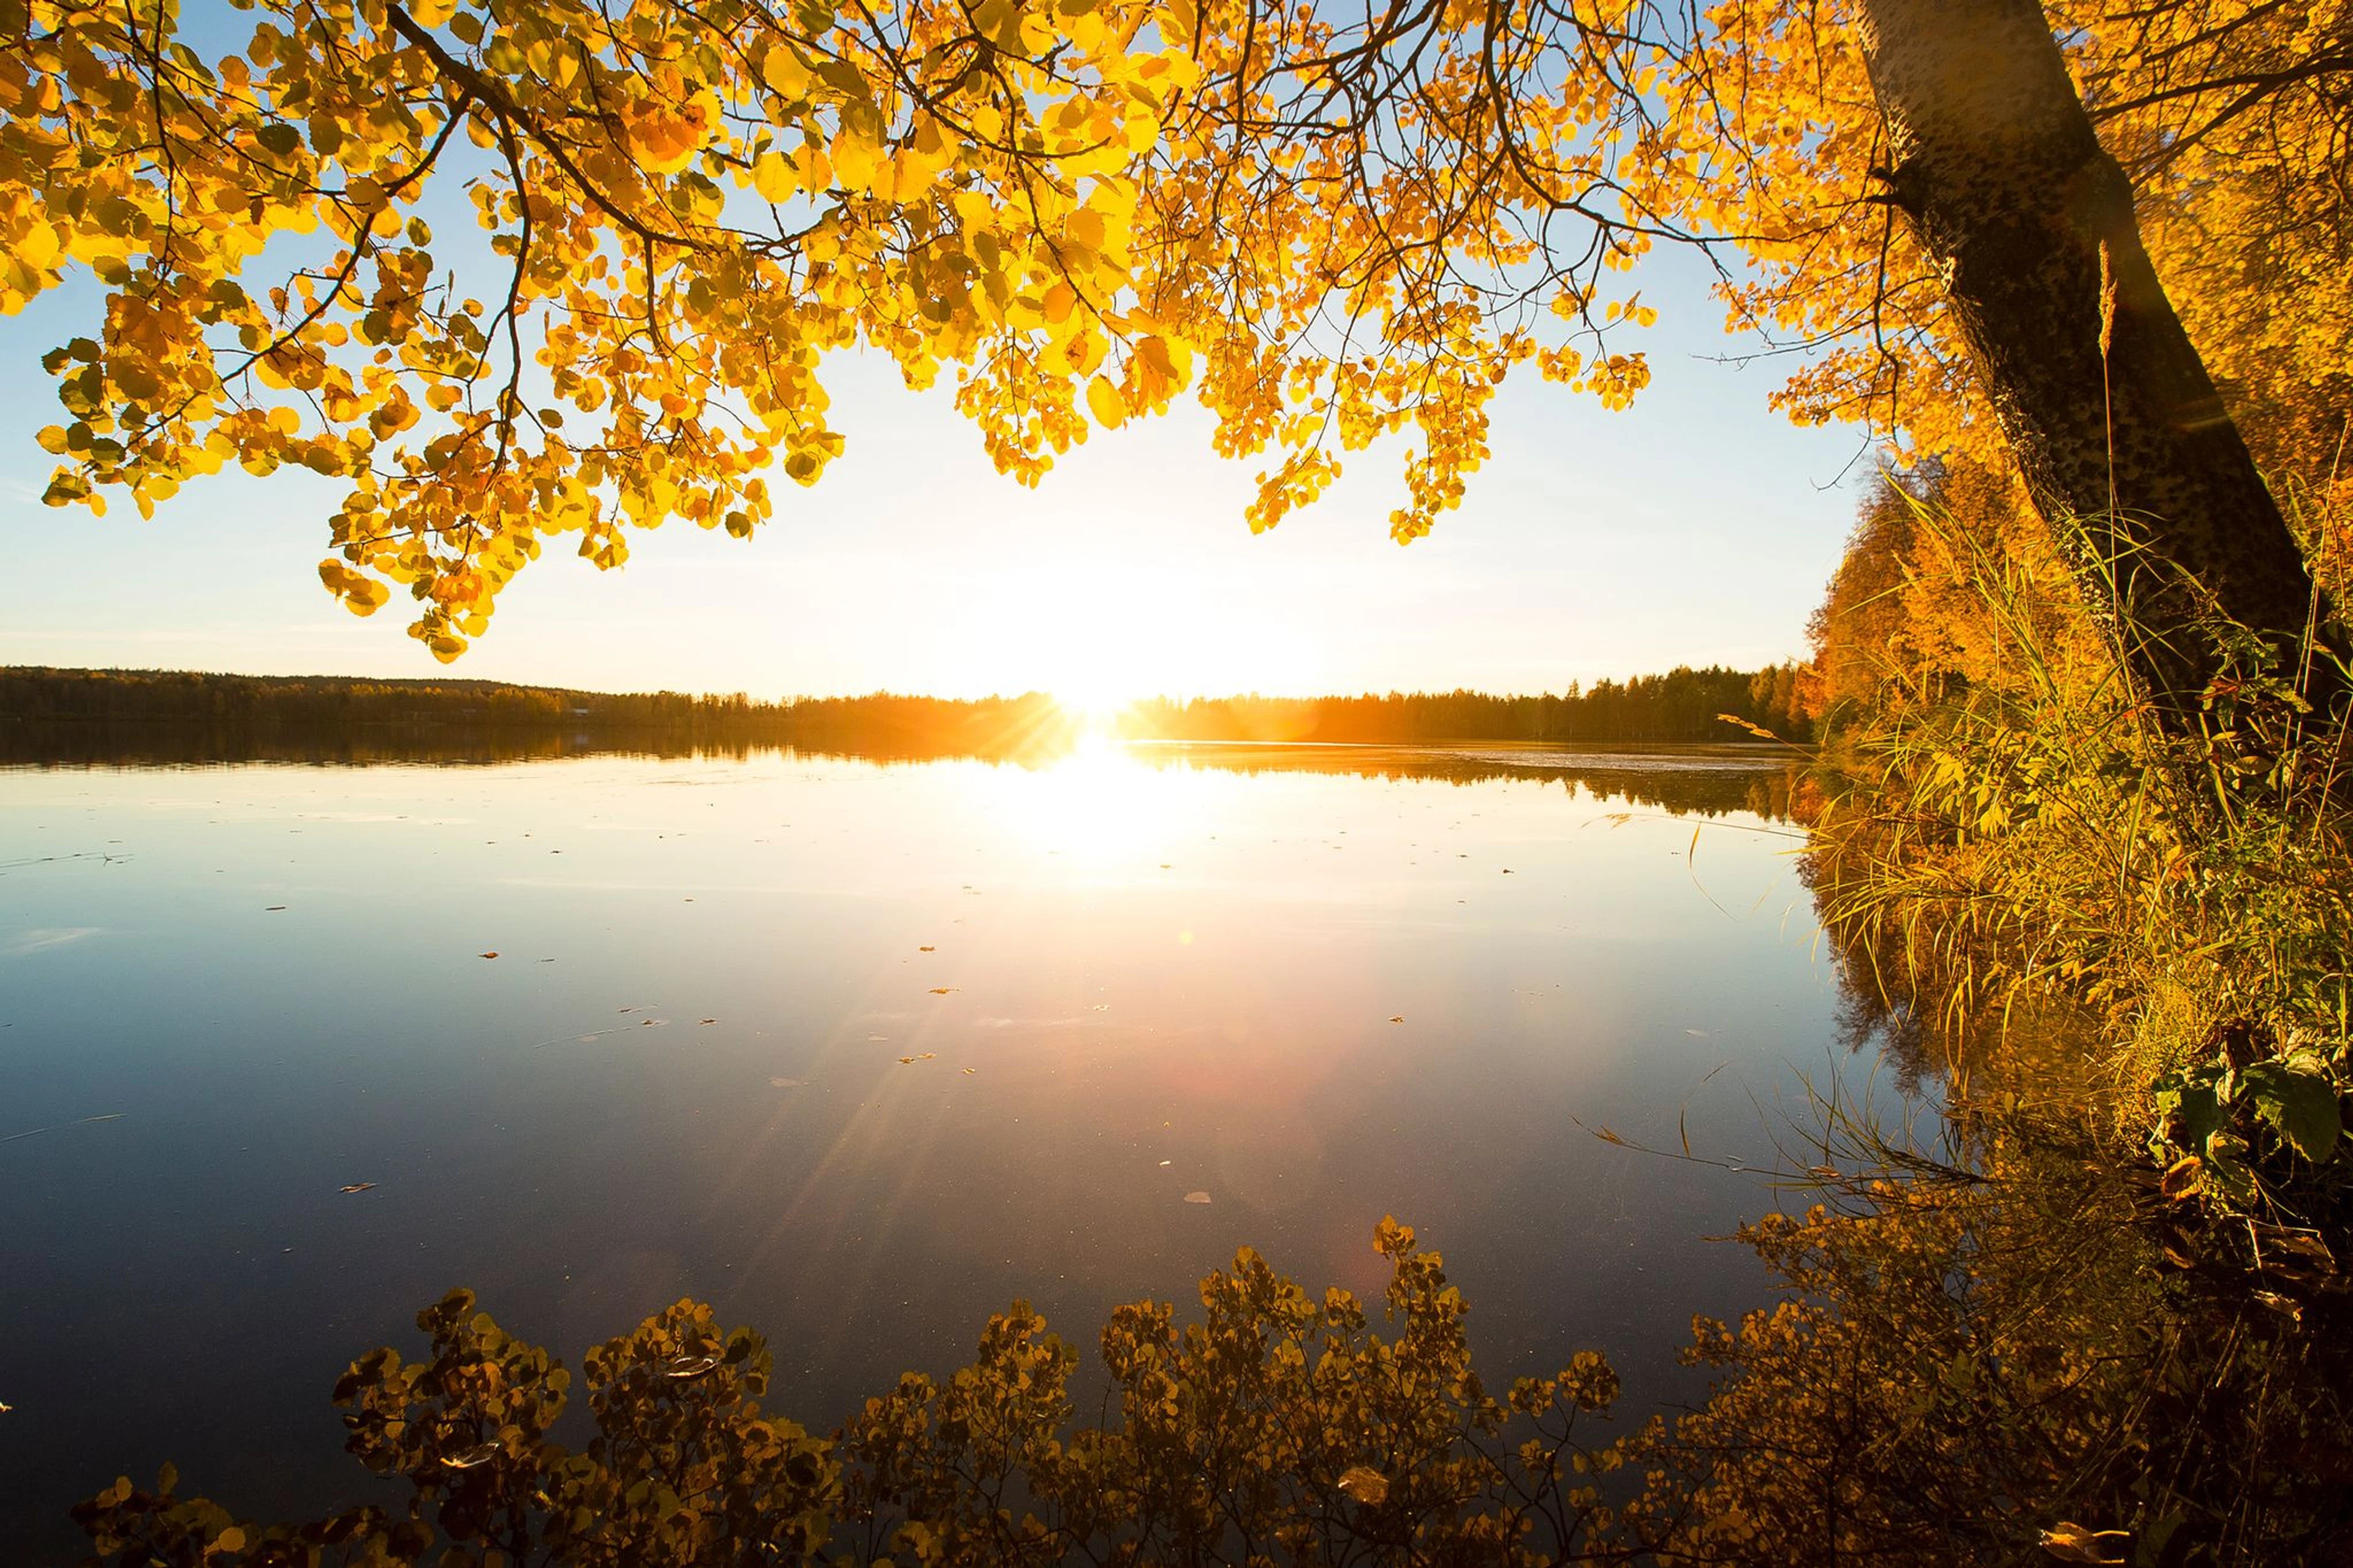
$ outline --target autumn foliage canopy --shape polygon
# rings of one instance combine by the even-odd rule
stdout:
[[[1622,405],[1651,374],[1624,334],[1653,319],[1627,269],[1659,241],[1722,239],[1750,263],[1721,289],[1731,319],[1820,352],[1777,395],[1797,419],[1863,418],[1911,453],[1984,450],[1991,441],[1930,264],[1873,188],[1885,143],[1852,7],[1778,0],[1694,9],[1606,0],[1314,6],[1299,0],[903,0],[898,4],[543,0],[0,0],[0,311],[86,276],[90,324],[45,359],[62,405],[49,500],[97,507],[115,489],[146,510],[197,475],[296,464],[347,482],[320,575],[357,613],[411,595],[415,634],[446,659],[484,629],[498,590],[553,540],[605,566],[625,558],[628,532],[675,518],[746,536],[776,511],[776,479],[813,484],[846,439],[828,421],[823,356],[853,346],[889,355],[916,387],[946,374],[997,466],[1031,483],[1074,441],[1192,395],[1214,415],[1219,453],[1263,458],[1253,528],[1318,495],[1349,452],[1401,435],[1400,541],[1426,532],[1486,455],[1488,401],[1516,365]],[[2138,181],[2155,248],[2266,458],[2320,472],[2336,433],[2308,395],[2348,323],[2336,158],[2344,5],[2274,7],[2222,0],[2131,10],[2073,0],[2052,8],[2094,119]],[[2253,294],[2293,291],[2295,316],[2246,309]]]

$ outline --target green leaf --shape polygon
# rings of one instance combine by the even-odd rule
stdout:
[[[2240,1076],[2260,1120],[2273,1127],[2296,1152],[2316,1163],[2327,1161],[2334,1152],[2343,1131],[2335,1087],[2327,1077],[2275,1061],[2258,1063],[2245,1068]]]
[[[2187,1149],[2200,1150],[2208,1138],[2224,1125],[2225,1117],[2210,1072],[2169,1075],[2158,1082],[2154,1097],[2160,1114],[2160,1128],[2173,1143]]]
[[[2257,1201],[2258,1189],[2253,1172],[2247,1163],[2249,1150],[2245,1141],[2228,1131],[2218,1131],[2207,1139],[2204,1151],[2205,1165],[2209,1184],[2234,1209],[2246,1209]]]

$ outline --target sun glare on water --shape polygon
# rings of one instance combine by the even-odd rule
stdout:
[[[1071,721],[1069,751],[1047,766],[1010,776],[999,817],[1039,850],[1070,858],[1062,863],[1107,867],[1141,857],[1147,848],[1163,844],[1192,812],[1187,792],[1164,770],[1134,756],[1118,736],[1117,721],[1127,703],[1124,697],[1085,703],[1058,691],[1056,701]]]

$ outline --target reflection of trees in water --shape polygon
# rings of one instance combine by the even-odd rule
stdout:
[[[470,728],[458,724],[281,725],[83,721],[71,723],[0,725],[0,764],[47,766],[175,766],[255,763],[315,765],[491,765],[597,755],[744,760],[760,755],[829,755],[888,766],[965,760],[1039,768],[1065,761],[1074,752],[1071,735],[1051,727],[1014,734],[957,739],[842,727],[792,744],[712,736],[701,729],[653,727],[570,731],[519,726]],[[1166,742],[1126,745],[1122,754],[1158,768],[1204,768],[1245,773],[1315,773],[1388,780],[1436,780],[1462,785],[1504,778],[1551,782],[1637,807],[1712,816],[1746,811],[1779,822],[1790,818],[1796,753],[1751,745],[1698,746],[1617,752],[1589,748],[1447,748]]]
[[[2081,1135],[2013,1113],[1968,1121],[1962,1166],[1841,1186],[1804,1215],[1774,1215],[1742,1232],[1789,1291],[1778,1305],[1734,1325],[1699,1321],[1693,1360],[1721,1373],[1708,1402],[1665,1435],[1657,1459],[1695,1489],[1684,1561],[1750,1563],[1966,1564],[2054,1560],[2037,1550],[2043,1532],[2066,1524],[2125,1531],[2096,1556],[2137,1563],[2334,1563],[2353,1561],[2353,1345],[2341,1297],[2315,1298],[2296,1322],[2221,1279],[2168,1268],[2150,1219],[2155,1186],[2104,1170]]]
[[[46,766],[183,766],[258,763],[312,765],[413,765],[469,767],[594,756],[744,760],[758,755],[792,753],[850,756],[887,764],[965,758],[1042,764],[1068,754],[1068,748],[1008,743],[983,746],[886,739],[863,747],[841,743],[794,745],[712,735],[695,728],[600,726],[589,731],[514,725],[474,727],[450,722],[407,724],[213,724],[175,721],[0,725],[0,764]]]
[[[1943,1073],[1943,1062],[1935,1056],[1932,1039],[1920,1016],[1906,1001],[1889,997],[1866,977],[1859,982],[1847,962],[1838,964],[1834,1036],[1837,1045],[1850,1056],[1875,1058],[1895,1068],[1904,1092],[1915,1095]]]
[[[1148,743],[1129,748],[1124,754],[1157,767],[1207,768],[1243,773],[1306,773],[1341,774],[1388,781],[1431,780],[1462,785],[1501,779],[1558,783],[1573,795],[1580,787],[1598,801],[1620,800],[1634,806],[1710,816],[1746,811],[1780,822],[1789,818],[1797,754],[1751,746],[1703,746],[1619,751],[1577,747],[1489,749],[1334,745],[1236,744],[1212,743]]]
[[[586,745],[559,732],[501,729],[475,732],[442,725],[411,730],[394,726],[343,727],[325,726],[290,730],[176,722],[149,722],[0,725],[0,764],[29,766],[123,767],[206,766],[259,763],[326,766],[386,764],[469,766],[540,761],[617,749],[607,744]],[[679,752],[649,746],[647,754],[675,755]]]
[[[1844,1175],[1821,1173],[1820,1205],[1743,1229],[1788,1294],[1735,1326],[1701,1321],[1692,1359],[1719,1374],[1707,1402],[1665,1434],[1657,1461],[1695,1491],[1688,1561],[1748,1563],[1954,1563],[2117,1561],[2137,1564],[2353,1563],[2353,1312],[2334,1266],[2298,1253],[2257,1279],[2244,1269],[2249,1239],[2163,1195],[2158,1173],[2120,1145],[2091,1064],[2094,1019],[2052,985],[2008,989],[1995,1004],[1968,988],[1969,953],[1946,948],[1932,970],[1895,934],[1850,929],[1838,942],[1841,1045],[1895,1068],[1904,1089],[1939,1117],[1939,1145],[1926,1155],[1881,1143],[1881,1130],[1848,1120],[1829,1134],[1856,1157]],[[1807,879],[1824,898],[1822,859]],[[1936,978],[1957,964],[1958,986]]]

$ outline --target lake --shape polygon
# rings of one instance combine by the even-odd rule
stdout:
[[[1472,1345],[1492,1384],[1603,1348],[1627,1376],[1629,1415],[1702,1392],[1674,1358],[1694,1312],[1731,1315],[1768,1299],[1762,1268],[1724,1233],[1776,1203],[1761,1177],[1669,1153],[1765,1169],[1806,1125],[1806,1085],[1870,1073],[1839,1045],[1839,986],[1794,860],[1787,758],[1761,748],[1595,751],[1103,745],[1035,765],[948,760],[896,764],[780,752],[691,757],[597,754],[521,763],[10,766],[0,780],[0,1562],[70,1561],[81,1542],[64,1510],[121,1472],[148,1483],[164,1459],[233,1510],[280,1518],[364,1494],[327,1393],[350,1358],[382,1342],[415,1349],[414,1313],[454,1284],[566,1360],[683,1295],[765,1331],[778,1359],[772,1406],[826,1430],[907,1367],[942,1373],[967,1360],[987,1313],[1025,1297],[1086,1352],[1113,1304],[1148,1296],[1191,1303],[1195,1280],[1249,1243],[1302,1282],[1378,1292],[1371,1230],[1386,1213],[1416,1225],[1472,1303]]]

